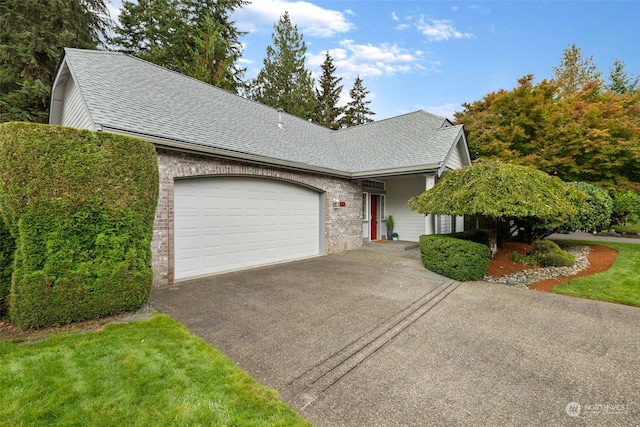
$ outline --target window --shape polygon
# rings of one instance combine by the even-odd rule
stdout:
[[[368,221],[368,193],[363,193],[362,200],[362,217],[363,221]]]
[[[385,190],[386,186],[386,183],[382,181],[368,180],[364,180],[363,183],[363,187],[368,189],[381,190]]]
[[[386,217],[386,199],[385,195],[380,195],[380,217],[383,219],[387,218]]]

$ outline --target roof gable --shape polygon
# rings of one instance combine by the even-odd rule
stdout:
[[[122,53],[73,49],[66,49],[58,74],[70,73],[84,99],[96,127],[108,131],[123,132],[154,138],[154,142],[163,141],[169,146],[178,143],[195,151],[219,150],[240,157],[249,156],[275,162],[283,161],[312,169],[319,168],[335,171],[339,174],[364,174],[376,171],[410,168],[436,168],[445,158],[462,131],[461,126],[452,126],[447,119],[421,111],[342,130],[334,131],[158,66]],[[60,115],[52,110],[51,118]]]

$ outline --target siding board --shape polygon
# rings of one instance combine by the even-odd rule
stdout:
[[[452,149],[449,157],[445,165],[447,168],[452,170],[464,167],[461,154],[460,150],[462,145],[458,142],[454,148]]]
[[[62,125],[65,126],[82,129],[97,130],[92,120],[79,90],[74,81],[71,78],[66,84],[61,122]]]
[[[387,180],[387,214],[393,215],[395,224],[394,231],[398,233],[400,240],[417,242],[420,236],[425,234],[425,215],[410,210],[407,206],[408,199],[418,195],[425,191],[425,177],[422,175]]]

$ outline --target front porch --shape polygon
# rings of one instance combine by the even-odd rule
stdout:
[[[387,239],[387,229],[385,225],[385,220],[389,215],[393,215],[394,223],[393,232],[398,234],[400,240],[408,242],[418,242],[420,236],[427,234],[446,234],[464,230],[464,217],[424,215],[411,210],[407,206],[407,202],[410,198],[418,195],[435,185],[436,179],[436,173],[388,177],[372,180],[363,180],[362,211],[362,235],[364,243]]]

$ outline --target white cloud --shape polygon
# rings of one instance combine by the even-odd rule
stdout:
[[[400,24],[395,28],[398,30],[405,30],[410,28],[412,27],[408,24]]]
[[[459,31],[453,26],[451,21],[446,19],[438,20],[429,18],[427,19],[421,18],[416,27],[431,41],[443,41],[453,39],[470,38],[474,36],[470,33],[463,33]]]
[[[477,11],[481,13],[486,14],[491,12],[491,9],[475,4],[473,4],[468,7],[471,9]]]
[[[343,83],[353,79],[357,75],[364,77],[373,77],[392,76],[398,74],[408,73],[412,71],[430,72],[437,71],[440,64],[425,58],[425,52],[418,50],[409,50],[394,44],[385,43],[380,45],[366,44],[358,44],[354,40],[346,39],[339,42],[339,48],[329,49],[329,53],[340,77],[344,78]],[[313,54],[307,55],[308,64],[313,68],[319,68],[326,56],[326,50]]]
[[[371,61],[382,61],[386,63],[411,62],[416,61],[418,57],[406,50],[396,45],[388,44],[387,43],[376,46],[371,44],[357,44],[352,40],[343,40],[339,44],[351,52],[353,57],[360,59]]]
[[[348,32],[355,28],[354,24],[345,17],[351,11],[342,12],[323,8],[306,1],[266,0],[254,1],[248,5],[236,11],[233,17],[237,23],[239,31],[258,32],[262,29],[270,33],[273,31],[273,26],[285,12],[288,12],[293,24],[298,26],[299,31],[305,36],[328,37]]]
[[[396,21],[400,20],[399,19],[396,13],[394,12],[396,11],[393,11],[391,17],[392,15],[392,20]]]

